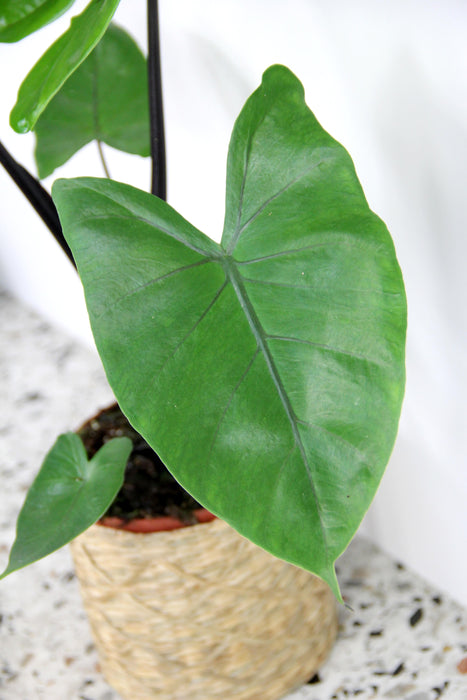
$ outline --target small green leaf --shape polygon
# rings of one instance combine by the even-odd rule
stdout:
[[[1,0],[0,5],[0,42],[16,42],[20,40],[56,19],[68,9],[74,2],[74,0]]]
[[[38,474],[29,491],[18,518],[16,539],[11,551],[8,565],[1,578],[42,558],[68,543],[100,518],[114,499],[123,482],[124,470],[133,445],[128,438],[115,438],[107,443],[88,461],[82,441],[75,433],[68,433],[60,436],[46,457]]]
[[[46,52],[39,60],[26,77],[19,90],[17,101],[10,115],[10,123],[13,129],[19,133],[25,133],[33,128],[42,111],[64,83],[95,47],[105,32],[119,3],[119,0],[92,0],[81,14],[72,19],[70,27]]]
[[[146,60],[134,41],[126,32],[114,25],[110,25],[100,42],[88,57],[66,82],[44,110],[35,127],[37,142],[35,155],[40,178],[48,176],[87,143],[97,140],[124,151],[148,157],[150,152],[149,121]]]
[[[340,598],[333,564],[353,536],[374,495],[395,441],[405,381],[404,360],[406,305],[403,282],[390,235],[383,223],[369,208],[347,151],[324,131],[306,105],[301,84],[288,69],[275,65],[264,74],[262,84],[247,102],[233,130],[228,160],[226,217],[222,245],[213,242],[159,199],[119,183],[94,179],[61,180],[54,184],[53,194],[68,243],[72,249],[82,279],[95,340],[113,390],[126,416],[158,453],[180,483],[199,501],[261,547],[322,577]]]

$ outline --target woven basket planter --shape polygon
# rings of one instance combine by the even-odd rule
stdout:
[[[87,613],[89,617],[103,672],[109,683],[127,700],[276,700],[308,680],[323,662],[333,643],[337,628],[335,601],[328,587],[311,574],[274,558],[239,535],[222,521],[216,519],[209,523],[167,532],[139,534],[94,525],[72,543],[72,551]]]

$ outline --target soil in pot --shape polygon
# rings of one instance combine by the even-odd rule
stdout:
[[[117,403],[99,412],[78,430],[90,459],[107,441],[116,437],[126,436],[132,440],[133,446],[125,471],[124,482],[116,498],[101,520],[101,524],[140,532],[157,529],[170,529],[209,521],[215,518],[184,490],[167,469],[156,453],[141,436],[135,431],[121,411]],[[157,517],[158,527],[154,524]]]

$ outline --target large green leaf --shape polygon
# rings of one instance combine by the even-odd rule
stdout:
[[[58,39],[52,45],[39,60],[26,77],[19,89],[17,101],[10,115],[10,123],[13,129],[20,133],[25,133],[33,128],[38,118],[49,102],[69,77],[84,60],[100,40],[111,20],[120,0],[92,0],[82,13],[72,19],[69,29]]]
[[[204,236],[161,200],[122,184],[94,179],[60,180],[52,192],[84,285],[93,331],[110,382],[127,417],[156,450],[181,484],[206,506],[260,546],[323,577],[340,596],[333,563],[349,543],[373,497],[395,440],[404,386],[405,294],[393,244],[384,223],[369,209],[347,152],[320,127],[305,103],[301,84],[285,67],[273,66],[264,74],[262,85],[248,100],[234,128],[229,153],[225,228],[221,246]]]
[[[0,0],[0,42],[15,42],[20,40],[54,20],[66,11],[74,2],[74,0]]]
[[[77,151],[92,140],[102,141],[118,149],[143,156],[150,156],[149,120],[146,60],[133,39],[124,31],[114,25],[110,25],[103,38],[89,56],[67,81],[47,106],[35,126],[37,141],[35,154],[40,178],[46,177],[66,161]]]
[[[68,433],[60,436],[46,457],[40,471],[30,489],[18,518],[16,539],[11,551],[8,565],[1,578],[42,558],[68,543],[100,518],[114,499],[123,481],[124,470],[132,447],[131,439],[118,437],[106,443],[89,462],[81,440],[75,433]]]

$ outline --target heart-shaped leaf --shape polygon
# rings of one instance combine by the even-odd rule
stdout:
[[[56,19],[68,9],[74,2],[74,0],[2,0],[0,4],[0,42],[15,42],[20,40]]]
[[[10,115],[10,123],[13,129],[19,133],[25,133],[33,128],[38,118],[52,98],[70,76],[86,58],[102,37],[111,20],[120,0],[92,0],[82,13],[72,19],[69,29],[51,45],[25,78],[19,89],[17,101]]]
[[[66,236],[79,267],[97,346],[119,403],[135,428],[148,440],[180,482],[195,498],[260,546],[323,577],[340,596],[333,565],[353,536],[374,495],[395,440],[404,386],[405,294],[393,244],[384,224],[369,209],[347,152],[320,127],[305,103],[301,84],[285,67],[273,66],[264,74],[262,85],[248,100],[234,128],[228,160],[226,222],[221,246],[194,228],[163,201],[122,184],[94,179],[58,180],[53,192]]]
[[[103,515],[115,497],[122,484],[125,467],[132,448],[131,440],[125,437],[114,439],[108,442],[88,461],[82,441],[75,433],[67,433],[59,437],[47,456],[28,494],[18,518],[16,538],[11,551],[8,565],[1,578],[42,558],[68,543],[89,527]]]
[[[35,155],[40,178],[48,176],[87,143],[97,140],[124,151],[145,156],[150,156],[149,120],[146,60],[134,41],[125,31],[114,25],[110,25],[104,36],[89,56],[66,82],[44,110],[35,127],[37,142]]]

